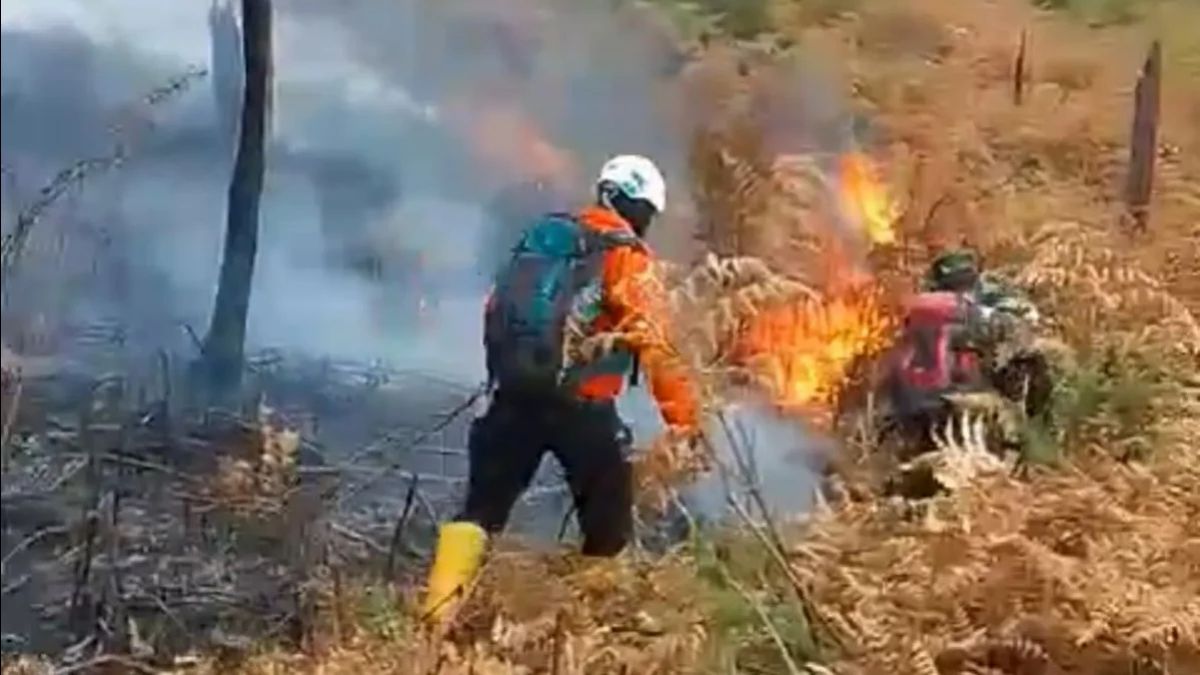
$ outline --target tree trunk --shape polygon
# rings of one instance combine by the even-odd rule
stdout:
[[[271,73],[271,0],[242,0],[242,46],[245,74],[239,138],[234,168],[228,192],[226,234],[218,288],[211,323],[202,348],[202,370],[209,393],[220,397],[235,391],[240,384],[244,358],[244,345],[254,266],[257,248],[260,202],[264,176],[264,157],[266,122]]]

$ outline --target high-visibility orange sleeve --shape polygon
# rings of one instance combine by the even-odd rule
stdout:
[[[629,345],[637,354],[643,368],[648,375],[650,387],[665,422],[670,426],[693,430],[698,427],[699,416],[697,392],[685,366],[671,345],[665,294],[651,276],[650,254],[646,249],[634,247],[617,247],[607,252],[604,264],[604,281],[607,309],[616,325],[611,329],[624,334]]]

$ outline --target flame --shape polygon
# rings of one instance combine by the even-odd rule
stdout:
[[[856,220],[872,244],[877,245],[893,244],[896,240],[895,222],[898,214],[896,204],[891,200],[885,187],[878,179],[870,159],[860,152],[851,152],[841,157],[839,186],[842,209]]]
[[[824,296],[815,300],[811,298],[767,308],[752,319],[739,339],[741,360],[780,407],[797,411],[826,412],[846,383],[856,359],[876,353],[886,345],[891,332],[891,322],[878,281],[837,235],[825,233],[818,246],[822,256],[807,273],[818,280]],[[839,168],[838,195],[842,211],[858,225],[872,245],[884,245],[896,242],[896,209],[869,158],[858,152],[842,156]]]
[[[819,301],[805,301],[770,308],[758,315],[743,335],[741,344],[746,363],[780,406],[792,409],[810,409],[831,403],[849,374],[849,369],[857,357],[874,352],[884,345],[889,325],[878,294],[872,286],[859,286],[836,296]]]

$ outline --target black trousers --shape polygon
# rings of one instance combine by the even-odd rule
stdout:
[[[485,414],[472,423],[469,440],[469,480],[465,506],[458,519],[476,523],[492,534],[504,530],[515,502],[531,482],[545,452],[552,451],[566,473],[584,539],[582,554],[596,556],[615,556],[625,547],[632,533],[632,471],[626,455],[631,442],[628,430],[619,418],[613,402],[591,402],[517,398],[498,391]]]

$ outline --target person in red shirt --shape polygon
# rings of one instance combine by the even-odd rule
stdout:
[[[480,564],[488,535],[503,531],[514,504],[532,480],[545,451],[552,451],[566,472],[584,538],[582,554],[609,558],[623,551],[632,534],[633,477],[628,455],[632,438],[616,412],[615,400],[633,373],[644,371],[669,433],[680,439],[694,440],[699,434],[699,405],[694,383],[669,343],[665,299],[650,275],[654,255],[644,240],[653,219],[665,209],[665,180],[651,160],[633,154],[610,158],[596,180],[596,203],[573,214],[552,215],[560,221],[540,230],[530,229],[514,250],[514,261],[524,255],[542,265],[536,274],[545,274],[555,259],[545,252],[555,245],[574,246],[572,237],[555,233],[577,231],[585,241],[604,242],[596,251],[592,282],[571,298],[591,298],[591,305],[580,311],[585,334],[620,333],[622,346],[592,361],[566,367],[566,395],[548,396],[508,384],[503,374],[517,348],[508,346],[489,348],[489,372],[496,384],[486,413],[473,422],[469,440],[470,467],[465,505],[454,521],[442,526],[426,602],[427,616],[441,615],[457,589],[471,579]],[[512,294],[522,292],[549,307],[556,305],[545,289],[556,286],[541,275],[495,287],[486,304],[487,321],[495,321],[513,306]],[[561,349],[542,349],[540,357],[553,359]]]

